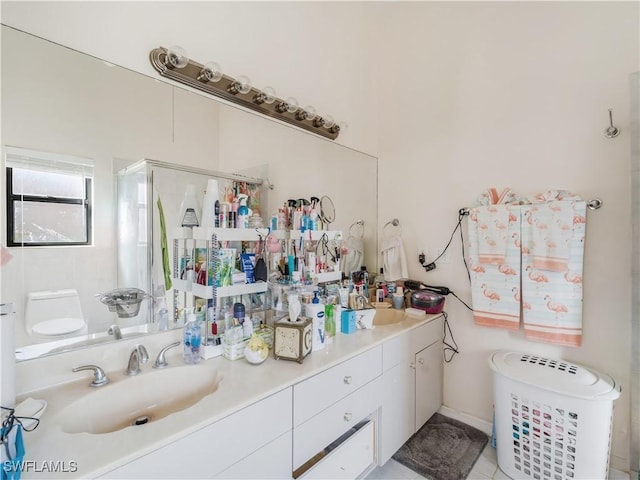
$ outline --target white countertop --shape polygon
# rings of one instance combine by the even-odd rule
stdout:
[[[188,368],[215,365],[223,378],[217,391],[190,407],[143,426],[129,427],[107,434],[65,433],[56,417],[67,405],[94,390],[89,386],[90,376],[83,375],[76,380],[49,388],[29,392],[27,396],[48,401],[48,406],[37,429],[24,435],[26,452],[25,461],[33,461],[31,469],[23,472],[23,478],[40,477],[44,474],[48,478],[90,478],[102,475],[141,456],[177,440],[270,395],[319,373],[389,339],[441,316],[429,315],[419,318],[406,315],[406,320],[396,324],[380,326],[370,330],[358,330],[352,334],[338,334],[332,344],[327,345],[325,349],[310,353],[301,364],[293,361],[276,360],[271,356],[260,366],[251,365],[243,359],[231,361],[219,356]],[[74,461],[78,468],[75,472],[42,472],[41,468],[44,462],[63,462],[67,468]],[[168,359],[169,367],[183,366],[181,349],[177,348],[169,351]],[[112,384],[129,380],[121,370],[106,372]],[[155,353],[150,351],[151,360],[142,367],[142,376],[151,371]],[[127,359],[123,357],[121,363],[124,368]],[[152,341],[145,338],[145,346]]]

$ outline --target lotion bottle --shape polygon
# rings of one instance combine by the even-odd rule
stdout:
[[[203,227],[214,227],[217,222],[217,217],[215,209],[216,202],[218,202],[218,183],[217,179],[209,179],[207,185],[206,191],[204,196],[202,212],[202,218],[200,224]]]

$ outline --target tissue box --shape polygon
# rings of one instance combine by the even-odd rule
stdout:
[[[342,310],[341,315],[341,327],[340,332],[347,334],[354,333],[356,330],[356,311],[347,309],[346,310]]]

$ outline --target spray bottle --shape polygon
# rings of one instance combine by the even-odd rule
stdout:
[[[249,210],[247,206],[247,195],[243,194],[238,195],[240,204],[237,211],[237,221],[236,228],[249,228]]]

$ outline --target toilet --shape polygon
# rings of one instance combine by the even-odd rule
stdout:
[[[62,290],[28,292],[25,314],[25,327],[28,334],[41,341],[62,339],[87,333],[88,329],[82,313],[78,293],[76,289],[66,289]]]

